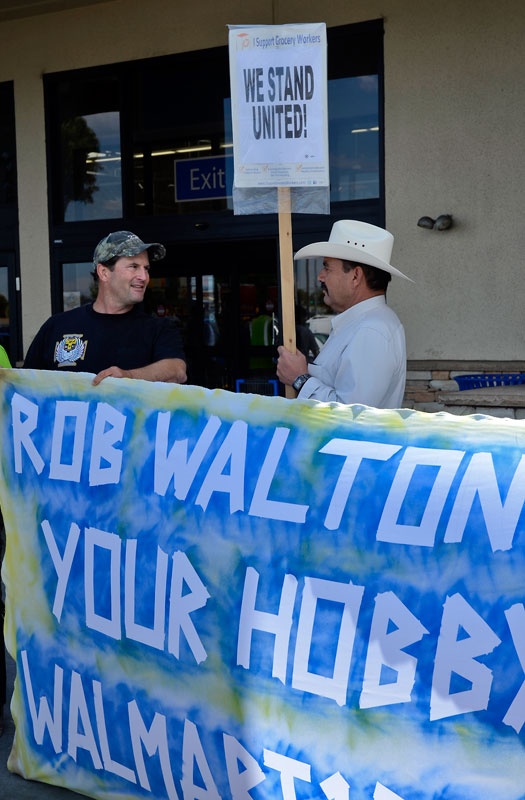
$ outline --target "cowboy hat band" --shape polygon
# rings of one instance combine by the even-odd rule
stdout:
[[[389,263],[394,239],[393,235],[384,229],[364,222],[353,220],[341,220],[333,224],[328,241],[312,243],[302,248],[295,254],[294,259],[325,257],[351,261],[375,267],[407,280],[413,280]]]

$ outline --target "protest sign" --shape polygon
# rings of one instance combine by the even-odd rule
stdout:
[[[235,172],[234,181],[236,187],[308,187],[329,185],[326,49],[326,27],[324,23],[271,26],[230,27],[229,34],[230,74],[232,97],[232,116]]]
[[[293,192],[303,192],[311,195],[313,202],[312,213],[328,213],[324,208],[315,209],[315,200],[323,186],[323,202],[329,198],[329,188],[326,32],[326,23],[313,23],[272,26],[230,26],[229,39],[232,126],[234,153],[234,213],[243,213],[239,207],[245,204],[250,193],[261,200],[249,205],[260,213],[278,212],[279,221],[281,315],[283,344],[292,353],[296,353],[295,302],[291,219]],[[295,397],[295,392],[291,386],[285,386],[286,397]],[[268,198],[267,187],[277,187],[277,194]]]
[[[18,667],[12,708],[17,730],[9,767],[23,776],[64,786],[95,798],[282,800],[370,798],[376,800],[519,800],[524,794],[523,750],[525,643],[524,570],[525,424],[517,421],[341,406],[110,378],[94,388],[88,375],[7,370],[0,373],[1,503],[8,537],[3,575],[7,592],[6,641]]]

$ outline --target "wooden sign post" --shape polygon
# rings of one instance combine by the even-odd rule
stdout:
[[[279,235],[280,266],[281,312],[283,339],[283,344],[288,351],[295,354],[296,350],[295,305],[292,236],[291,213],[291,196],[290,187],[278,187],[278,213]],[[292,386],[285,386],[285,394],[287,398],[296,398],[296,393]]]
[[[234,184],[233,199],[234,213],[247,213],[240,204],[250,201],[250,213],[278,213],[280,263],[281,311],[283,341],[285,349],[296,354],[295,303],[291,216],[291,188],[297,198],[307,195],[309,203],[302,203],[301,213],[327,213],[325,202],[329,205],[328,111],[327,97],[326,23],[292,23],[280,25],[229,25],[229,47],[234,167]],[[297,392],[286,386],[286,397],[294,398]],[[278,189],[276,210],[273,191],[269,196],[267,188]],[[318,189],[324,190],[322,201],[318,204]]]

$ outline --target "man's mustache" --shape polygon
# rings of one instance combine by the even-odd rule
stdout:
[[[328,293],[328,291],[327,287],[325,283],[321,281],[320,283],[321,289],[327,293]]]

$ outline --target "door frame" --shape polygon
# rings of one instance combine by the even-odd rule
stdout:
[[[0,250],[0,267],[7,266],[8,284],[9,318],[9,357],[13,366],[22,359],[21,344],[21,328],[20,323],[21,315],[20,278],[17,272],[17,261],[15,252],[7,250]]]

